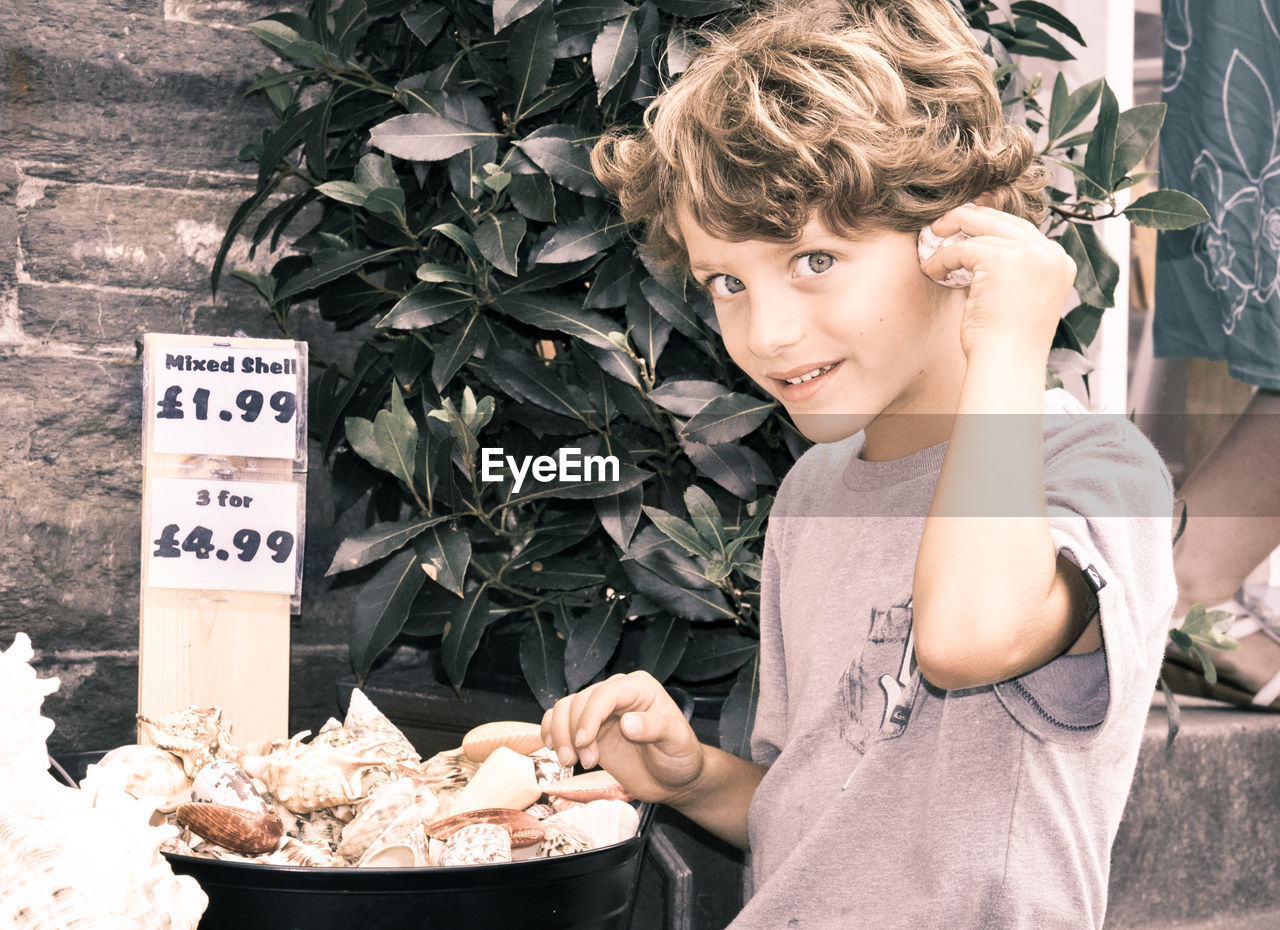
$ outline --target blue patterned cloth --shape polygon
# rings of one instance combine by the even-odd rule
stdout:
[[[1164,55],[1162,92],[1168,111],[1159,144],[1160,186],[1187,191],[1205,205],[1211,220],[1189,230],[1160,232],[1158,239],[1154,323],[1155,354],[1160,357],[1198,357],[1226,361],[1233,378],[1262,387],[1280,390],[1280,40],[1280,0],[1163,0]]]

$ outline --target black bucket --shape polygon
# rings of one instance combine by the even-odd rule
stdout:
[[[509,927],[521,930],[628,930],[643,852],[653,815],[651,805],[642,805],[638,835],[612,846],[557,857],[477,866],[406,868],[336,868],[284,867],[165,854],[175,873],[194,876],[210,899],[199,930],[484,930]]]

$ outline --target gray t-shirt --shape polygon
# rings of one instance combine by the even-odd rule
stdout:
[[[1122,417],[1089,414],[1063,390],[1046,393],[1043,484],[1054,543],[1084,570],[1098,598],[1105,649],[1087,655],[1063,656],[1022,677],[992,686],[944,692],[925,682],[910,660],[911,592],[917,548],[946,449],[945,443],[892,462],[860,460],[862,436],[809,450],[787,476],[770,517],[762,587],[760,695],[752,741],[753,756],[770,767],[753,800],[749,820],[754,893],[731,929],[842,928],[980,930],[1101,928],[1105,910],[1110,852],[1130,786],[1176,594],[1171,555],[1173,499],[1168,471],[1146,439]],[[994,565],[974,585],[1000,584],[1000,566]]]

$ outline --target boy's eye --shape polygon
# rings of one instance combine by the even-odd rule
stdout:
[[[811,252],[798,257],[795,264],[795,275],[800,276],[813,276],[822,274],[830,270],[835,261],[834,257],[827,253],[821,252]]]
[[[717,274],[708,279],[705,286],[713,297],[727,297],[741,292],[746,289],[741,279],[725,274]]]

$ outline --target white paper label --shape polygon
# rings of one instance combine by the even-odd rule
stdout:
[[[300,484],[293,482],[262,482],[177,479],[157,479],[151,482],[151,511],[147,552],[150,587],[247,591],[293,594],[297,584]]]

